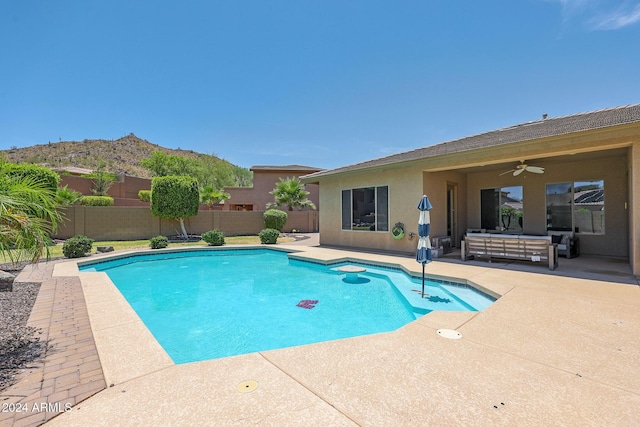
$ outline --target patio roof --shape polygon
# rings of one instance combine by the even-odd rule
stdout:
[[[418,160],[450,154],[546,138],[634,123],[640,123],[640,104],[633,104],[594,111],[541,119],[454,140],[367,161],[306,175],[304,179],[314,178],[382,166]]]

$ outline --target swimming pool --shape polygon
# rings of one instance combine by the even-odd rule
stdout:
[[[226,249],[220,250],[196,250],[160,252],[133,255],[104,261],[80,263],[80,271],[104,271],[175,363],[184,363],[395,330],[432,310],[481,310],[494,300],[470,288],[448,283],[427,282],[425,299],[420,297],[421,280],[410,277],[400,270],[354,263],[367,269],[354,281],[347,281],[344,274],[337,270],[346,263],[328,266],[289,258],[287,253],[268,249]]]

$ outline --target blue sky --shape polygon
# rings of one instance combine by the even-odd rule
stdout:
[[[482,1],[329,1],[250,1],[182,1],[4,0],[0,4],[0,149],[69,140],[116,139],[132,132],[155,144],[217,155],[241,166],[298,164],[328,168],[337,167],[537,119],[545,112],[551,117],[640,102],[640,1],[554,0]]]

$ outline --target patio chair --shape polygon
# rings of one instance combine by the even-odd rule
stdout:
[[[579,238],[575,235],[573,231],[568,231],[548,230],[548,235],[552,237],[552,243],[557,243],[558,247],[558,255],[563,256],[567,258],[571,258],[579,256],[580,252],[579,247]]]

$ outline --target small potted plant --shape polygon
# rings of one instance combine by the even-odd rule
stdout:
[[[394,238],[398,240],[403,238],[404,236],[404,224],[400,223],[396,223],[394,227],[391,232]]]

